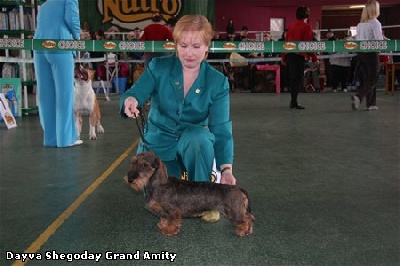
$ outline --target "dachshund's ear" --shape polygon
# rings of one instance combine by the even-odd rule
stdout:
[[[132,156],[131,159],[131,164],[135,164],[137,161],[137,156]]]
[[[159,157],[155,157],[153,167],[157,169],[159,169],[163,163],[162,162],[160,158]]]
[[[160,179],[160,180],[162,184],[166,184],[168,180],[168,175],[166,166],[157,156],[157,161],[158,167],[155,168],[157,169]]]
[[[148,152],[143,152],[138,155],[145,159],[145,161],[146,161],[151,164],[152,167],[157,168],[159,168],[155,165],[157,164],[157,160],[159,157],[155,155],[156,154],[152,151],[146,151]]]
[[[146,153],[150,156],[156,157],[155,153],[154,152],[150,150],[151,151],[149,151]]]

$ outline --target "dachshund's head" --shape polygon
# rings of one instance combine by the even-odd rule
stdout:
[[[127,174],[124,178],[127,183],[136,191],[142,190],[149,182],[151,178],[156,172],[161,167],[162,163],[159,157],[158,157],[151,151],[142,153],[132,157],[131,162],[131,167]]]

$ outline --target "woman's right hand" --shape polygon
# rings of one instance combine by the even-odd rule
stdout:
[[[127,116],[131,118],[136,118],[140,113],[140,112],[137,108],[138,104],[137,100],[133,97],[129,96],[131,97],[126,98],[124,102],[124,111]]]

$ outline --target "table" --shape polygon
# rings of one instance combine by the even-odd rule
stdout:
[[[276,93],[280,94],[280,65],[276,64],[274,65],[270,65],[267,64],[263,65],[256,65],[257,70],[270,71],[272,71],[271,70],[276,72],[275,79]]]

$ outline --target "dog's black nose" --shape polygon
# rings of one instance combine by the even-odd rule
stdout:
[[[88,75],[79,71],[75,71],[74,79],[75,78],[80,79],[85,81],[88,80]]]
[[[135,174],[131,172],[128,172],[127,177],[127,179],[128,183],[132,183],[133,182],[135,178]]]
[[[88,80],[88,75],[87,71],[82,67],[84,66],[79,65],[75,67],[74,76],[74,78],[86,81]]]

